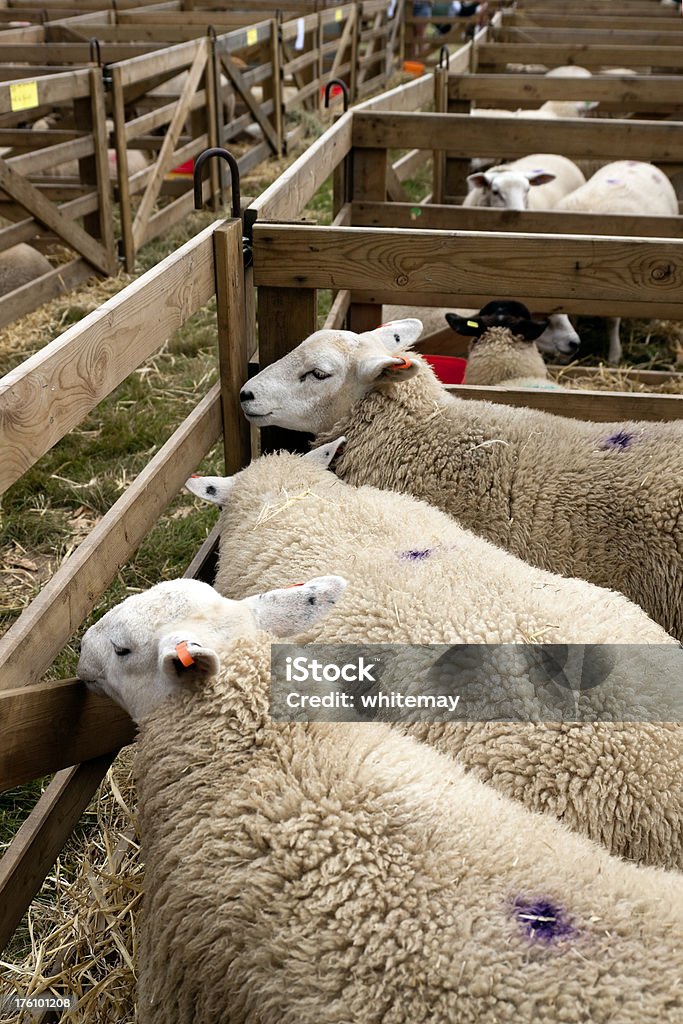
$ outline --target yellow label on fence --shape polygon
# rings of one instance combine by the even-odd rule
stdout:
[[[251,46],[258,42],[258,29],[254,28],[247,30],[247,44]]]
[[[335,21],[338,22],[342,20],[342,12],[341,8],[337,8],[335,11]]]
[[[17,83],[10,85],[10,95],[11,111],[17,111],[37,107],[39,104],[37,82],[35,81]]]

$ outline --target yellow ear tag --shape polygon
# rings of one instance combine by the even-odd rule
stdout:
[[[478,322],[470,320],[467,321],[467,326],[473,327],[474,328],[478,328],[479,326]]]

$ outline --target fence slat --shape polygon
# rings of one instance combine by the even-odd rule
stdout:
[[[71,429],[178,329],[186,319],[208,302],[214,293],[212,237],[216,224],[210,226],[118,295],[112,298],[0,380],[0,447],[4,453],[0,465],[0,493],[5,490]]]

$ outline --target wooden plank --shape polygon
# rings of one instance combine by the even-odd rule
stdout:
[[[112,69],[119,69],[121,85],[125,87],[142,82],[157,75],[166,74],[170,77],[184,70],[191,65],[197,54],[198,41],[191,41],[165,48],[159,52],[147,54],[121,62],[112,63]]]
[[[674,238],[683,239],[683,217],[650,217],[642,215],[606,215],[550,211],[518,211],[488,208],[470,208],[461,206],[430,204],[419,206],[413,203],[392,202],[388,203],[354,202],[352,206],[352,224],[357,227],[418,228],[422,230],[443,230],[541,232],[555,234],[572,234]]]
[[[587,45],[528,43],[484,43],[478,49],[479,67],[492,66],[503,66],[508,63],[542,63],[552,67],[572,63],[592,68],[598,66],[613,66],[634,68],[648,66],[673,69],[683,68],[683,52],[679,46],[644,47],[620,45]]]
[[[220,60],[221,66],[227,74],[241,98],[244,100],[256,123],[260,126],[264,136],[270,143],[273,153],[277,154],[279,150],[279,140],[268,119],[262,111],[259,104],[254,98],[248,85],[237,66],[228,54],[220,54]]]
[[[36,79],[37,106],[46,105],[54,106],[90,95],[90,86],[89,71],[85,69],[71,71],[67,73],[51,75]],[[11,82],[0,84],[0,114],[12,113]],[[43,58],[45,54],[43,49]]]
[[[102,305],[0,380],[0,446],[4,453],[0,465],[0,493],[4,491],[70,430],[178,329],[190,316],[207,303],[214,293],[212,234],[216,224],[210,226],[124,290]]]
[[[443,150],[458,156],[498,156],[502,151],[508,157],[534,152],[560,152],[570,157],[602,159],[606,162],[617,159],[656,160],[657,165],[683,161],[683,134],[678,123],[639,120],[535,119],[496,117],[479,118],[464,114],[414,113],[382,113],[354,111],[352,140],[354,147],[375,147],[398,148],[405,144],[405,138],[411,139],[424,149]]]
[[[650,16],[626,15],[622,16],[614,10],[609,17],[599,15],[547,12],[526,12],[522,10],[511,14],[503,13],[502,27],[529,27],[540,28],[595,29],[602,30],[606,28],[615,30],[650,31],[653,23]],[[671,16],[661,26],[663,30],[683,30],[683,23],[679,17]]]
[[[248,376],[248,362],[245,301],[245,289],[242,247],[242,224],[240,218],[226,222],[214,232],[214,248],[215,256],[218,338],[223,426],[223,438],[226,475],[232,475],[248,464],[251,457],[251,438],[250,425],[242,414],[239,393]]]
[[[317,330],[317,299],[315,290],[306,288],[274,288],[264,287],[258,289],[259,357],[261,369],[276,361]],[[261,429],[261,449],[263,453],[283,448],[306,451],[305,435],[276,427]]]
[[[205,70],[208,58],[207,40],[202,40],[188,73],[185,85],[177,103],[175,112],[167,130],[151,179],[147,186],[133,221],[132,231],[134,244],[137,249],[142,243],[147,223],[159,193],[164,176],[174,167],[174,151],[194,94]]]
[[[59,266],[43,275],[5,295],[0,298],[0,327],[12,323],[22,316],[54,298],[71,290],[91,279],[95,273],[91,265],[82,259],[76,259]]]
[[[351,129],[353,113],[349,110],[322,136],[317,140],[270,186],[251,205],[245,213],[245,227],[257,219],[290,220],[299,215],[306,205],[333,171],[335,167],[349,152],[351,144]]]
[[[351,293],[347,290],[341,290],[336,295],[324,324],[324,329],[339,329],[343,327],[346,316],[348,312],[351,300]]]
[[[446,389],[458,398],[495,402],[500,404],[538,409],[560,416],[598,422],[620,422],[624,420],[651,421],[662,421],[683,419],[683,396],[634,392],[589,391],[585,390],[565,391],[534,388],[515,388],[454,385]]]
[[[448,79],[448,94],[450,100],[468,100],[484,106],[500,103],[513,104],[525,103],[539,105],[549,100],[583,100],[603,102],[621,102],[633,109],[653,110],[660,106],[681,106],[683,99],[675,94],[681,80],[676,76],[628,76],[594,75],[590,79],[567,76],[485,74],[469,75],[451,75]]]
[[[655,47],[668,46],[676,37],[676,33],[672,33],[664,27],[663,31],[656,32],[626,31],[614,30],[606,25],[602,30],[588,29],[556,29],[542,28],[506,29],[496,33],[496,40],[502,43],[526,43],[541,42],[545,45],[566,44],[585,46],[600,45],[606,46]]]
[[[542,299],[549,312],[586,312],[598,315],[653,316],[683,319],[683,243],[676,240],[576,236],[404,230],[398,229],[340,228],[256,223],[253,234],[255,284],[276,288],[348,288],[358,294],[359,301],[419,305],[449,305],[457,295],[459,306],[480,306],[493,295],[515,298],[533,307]]]
[[[220,384],[216,384],[175,432],[67,561],[63,563],[38,596],[0,640],[1,690],[30,689],[42,676],[67,641],[94,607],[101,595],[168,506],[196,466],[221,436]],[[19,755],[10,738],[20,735],[19,722],[5,717],[1,728],[9,733],[3,740],[1,757],[10,765],[18,762]],[[74,749],[57,756],[68,758],[63,765],[96,755]],[[33,746],[45,757],[48,747],[38,740],[35,726]],[[45,724],[49,727],[52,719],[46,717]],[[90,732],[94,743],[98,734]],[[18,712],[23,715],[21,701]]]
[[[24,822],[0,861],[0,901],[3,911],[0,921],[0,951],[7,945],[32,900],[107,771],[113,759],[113,753],[58,773],[42,794],[29,818]]]

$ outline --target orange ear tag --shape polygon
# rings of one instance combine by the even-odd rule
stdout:
[[[298,583],[296,584],[289,585],[286,587],[282,589],[290,589],[298,587],[304,586],[304,583]]]
[[[185,667],[189,667],[195,663],[195,660],[190,653],[188,649],[187,642],[184,641],[179,643],[175,647],[176,653],[181,663]]]
[[[412,361],[404,358],[402,362],[398,364],[393,364],[386,368],[389,370],[394,371],[403,370],[412,367]]]

